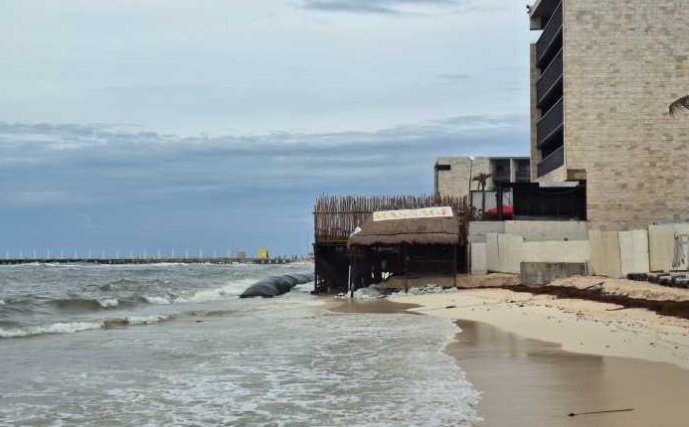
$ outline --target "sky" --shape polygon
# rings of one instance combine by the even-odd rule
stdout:
[[[436,157],[456,155],[529,155],[529,44],[536,38],[529,30],[524,2],[505,0],[115,0],[100,2],[86,0],[1,2],[0,8],[0,257],[70,254],[91,255],[192,253],[217,254],[268,247],[274,255],[302,255],[311,250],[313,202],[321,194],[424,194],[433,192],[433,167]]]

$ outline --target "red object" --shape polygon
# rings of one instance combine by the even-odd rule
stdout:
[[[503,218],[506,219],[512,219],[513,217],[513,208],[509,205],[503,205]],[[497,207],[493,207],[493,208],[487,210],[487,216],[491,217],[492,218],[497,218],[498,216],[498,212]]]

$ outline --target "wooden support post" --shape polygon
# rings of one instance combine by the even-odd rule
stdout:
[[[458,272],[457,263],[457,253],[458,245],[456,244],[452,247],[454,248],[453,253],[453,263],[454,269],[453,267],[454,273],[454,286],[456,289],[457,285],[457,276]]]

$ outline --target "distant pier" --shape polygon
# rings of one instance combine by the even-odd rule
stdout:
[[[174,258],[158,257],[134,257],[132,258],[12,258],[0,259],[0,265],[13,265],[39,263],[44,264],[88,264],[111,265],[140,264],[153,264],[170,263],[193,264],[235,264],[239,263],[246,264],[286,264],[297,260],[290,258],[243,258],[221,257],[179,257]]]

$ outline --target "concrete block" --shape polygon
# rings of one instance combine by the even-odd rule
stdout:
[[[545,285],[551,283],[553,280],[570,277],[576,275],[588,275],[587,263],[567,263],[537,262],[522,262],[520,265],[520,271],[521,283],[529,285]]]
[[[689,224],[685,223],[652,225],[648,229],[648,238],[650,265],[650,271],[669,271],[672,267],[672,263],[674,256],[674,248],[675,240],[674,238],[676,233],[685,234],[689,234]]]
[[[631,273],[645,273],[650,271],[649,257],[648,230],[633,230],[631,231],[620,232],[618,236],[619,240],[621,274],[624,276]]]
[[[499,234],[495,233],[488,233],[486,236],[486,267],[489,272],[496,272],[500,271],[500,261],[498,243],[498,238]]]
[[[476,243],[470,243],[470,270],[471,274],[484,274],[488,271],[487,266],[487,243],[474,242]]]
[[[497,271],[504,273],[511,273],[518,274],[520,270],[520,263],[521,263],[524,251],[524,241],[522,236],[509,235],[505,234],[498,235],[498,246],[499,268]]]
[[[582,241],[588,239],[588,231],[586,221],[506,221],[504,227],[506,234],[519,235],[524,236],[525,241],[554,241],[573,240]]]
[[[468,229],[468,242],[486,242],[486,234],[491,233],[503,234],[505,230],[505,221],[470,221]]]
[[[593,274],[617,278],[623,277],[621,265],[621,259],[619,241],[619,232],[595,230],[589,230],[589,240],[591,251],[591,268]]]
[[[522,261],[531,262],[566,263],[589,263],[591,258],[590,246],[588,240],[577,240],[575,241],[548,241],[524,242],[523,248]]]

